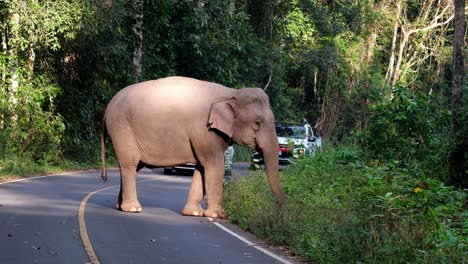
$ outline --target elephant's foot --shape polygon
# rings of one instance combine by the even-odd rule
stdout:
[[[216,210],[214,210],[209,208],[204,212],[204,216],[214,218],[219,218],[224,219],[228,217],[227,213],[223,210],[225,209],[220,208]]]
[[[117,209],[118,209],[124,212],[138,213],[142,212],[142,207],[138,201],[134,202],[122,202],[119,206],[119,204],[116,205]]]
[[[204,215],[204,210],[199,206],[184,206],[186,207],[182,210],[182,214],[186,216],[198,216],[200,217]]]

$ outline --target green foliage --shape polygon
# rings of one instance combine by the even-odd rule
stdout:
[[[177,31],[177,39],[172,48],[176,58],[176,73],[183,75],[218,82],[231,87],[255,84],[258,80],[259,69],[262,65],[262,51],[261,42],[255,38],[249,29],[249,18],[243,9],[236,9],[227,1],[211,1],[204,3],[184,1],[174,5],[171,17],[174,22],[171,29]]]
[[[55,98],[62,91],[59,87],[43,76],[39,76],[30,82],[25,79],[21,78],[17,95],[16,96],[17,103],[12,107],[5,108],[5,104],[2,104],[3,108],[1,112],[4,113],[6,119],[14,119],[5,123],[5,129],[1,131],[0,149],[5,157],[17,157],[30,158],[33,162],[56,161],[60,156],[60,145],[65,127],[61,116],[55,113]],[[4,93],[2,101],[12,100],[8,98],[8,94]]]
[[[315,37],[316,33],[314,27],[314,25],[310,17],[303,13],[300,9],[296,7],[290,12],[285,15],[282,35],[284,36],[284,45],[290,45],[290,47],[294,52],[298,52],[304,49],[308,49],[312,47],[315,43]]]
[[[262,173],[251,174],[247,178],[230,183],[226,186],[224,205],[230,216],[231,221],[267,240],[287,246],[303,260],[322,263],[347,263],[351,262],[380,263],[462,263],[466,258],[467,244],[466,191],[457,191],[450,187],[446,187],[439,181],[427,177],[418,169],[403,169],[390,164],[385,166],[362,160],[362,154],[357,148],[343,148],[307,159],[302,159],[287,168],[281,175],[281,180],[288,198],[288,207],[284,210],[280,210],[275,207],[271,192]]]
[[[79,21],[82,13],[82,9],[79,1],[37,1],[33,0],[21,1],[4,0],[5,7],[2,12],[16,13],[21,19],[20,23],[17,25],[16,32],[20,37],[9,39],[8,44],[16,47],[20,51],[25,51],[30,45],[39,46],[48,50],[57,51],[61,45],[61,39],[74,39],[76,30],[80,27]]]
[[[449,110],[443,108],[443,104],[439,104],[439,109],[434,109],[437,97],[433,98],[411,92],[407,88],[397,85],[393,90],[390,100],[384,100],[380,103],[375,104],[370,107],[370,114],[367,126],[360,135],[361,142],[363,147],[372,158],[387,161],[395,160],[403,164],[410,164],[414,161],[418,161],[424,167],[430,170],[436,169],[440,173],[444,173],[443,168],[445,168],[450,144],[449,137]],[[438,177],[443,178],[444,174]]]
[[[332,134],[340,138],[348,134],[356,125],[361,123],[365,110],[366,93],[377,90],[381,87],[381,82],[376,82],[376,75],[381,75],[381,70],[368,68],[366,59],[373,59],[374,50],[369,48],[368,38],[371,31],[367,30],[367,26],[373,23],[376,17],[369,1],[340,1],[326,2],[294,1],[281,1],[281,9],[284,13],[276,19],[277,31],[277,40],[280,44],[284,64],[283,69],[286,91],[282,91],[287,100],[280,97],[274,97],[274,102],[289,101],[282,109],[275,112],[282,116],[284,109],[293,109],[295,120],[304,116],[311,120],[316,120],[321,115],[326,117],[321,129],[328,138]]]
[[[0,107],[2,129],[0,133],[0,150],[2,154],[0,161],[0,166],[4,172],[15,172],[19,168],[34,168],[58,163],[62,156],[61,148],[65,129],[65,124],[62,115],[56,112],[57,98],[61,95],[63,90],[56,82],[50,67],[52,54],[60,49],[62,41],[73,39],[78,28],[82,9],[79,1],[74,1],[62,3],[50,1],[2,1],[0,15],[2,19],[3,54],[1,68],[2,73]],[[40,63],[35,62],[39,59]]]
[[[177,46],[183,47],[183,44],[178,44],[180,37],[187,35],[180,32],[181,28],[176,28],[176,24],[174,23],[175,9],[173,8],[172,1],[164,0],[166,1],[149,1],[145,2],[144,11],[144,17],[152,17],[153,19],[144,21],[143,33],[144,35],[145,54],[144,71],[145,79],[156,79],[177,74],[178,56],[179,56],[178,51],[174,49]]]
[[[252,152],[253,151],[248,148],[237,144],[234,144],[234,159],[233,157],[234,162],[250,162],[251,158]]]

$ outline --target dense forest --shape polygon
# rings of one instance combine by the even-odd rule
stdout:
[[[406,186],[403,180],[391,182],[388,175],[397,175],[397,171],[415,179],[412,191],[425,190],[430,179],[444,184],[440,188],[457,188],[467,185],[468,145],[467,99],[466,42],[466,9],[464,0],[256,0],[106,0],[102,1],[84,0],[5,0],[0,2],[0,73],[0,168],[3,174],[38,172],[52,166],[64,168],[73,164],[96,164],[99,160],[99,138],[104,109],[114,94],[125,86],[141,81],[176,75],[191,77],[215,82],[234,88],[262,87],[269,96],[277,121],[297,123],[301,117],[306,117],[328,144],[320,161],[315,160],[318,169],[327,160],[343,173],[343,164],[354,164],[353,169],[372,168],[389,174],[380,179],[390,185]],[[430,243],[437,239],[449,243],[453,237],[466,235],[466,212],[460,221],[459,213],[466,205],[466,194],[450,195],[457,204],[450,213],[441,212],[458,224],[459,233],[443,234],[433,240],[425,240],[424,246],[447,252],[454,249]],[[314,255],[302,255],[303,259],[325,261],[346,250],[342,248],[322,258]],[[387,202],[397,196],[394,191],[380,194],[381,200]],[[308,251],[307,241],[302,241],[295,252]],[[322,174],[303,167],[295,176],[305,173]],[[441,233],[440,225],[451,226],[441,220],[435,224]],[[373,257],[383,252],[369,250]],[[351,177],[360,178],[361,170]],[[440,212],[431,212],[436,218]]]
[[[71,0],[67,1],[8,0],[0,2],[1,14],[1,124],[0,149],[3,161],[22,159],[36,163],[59,163],[63,159],[84,161],[95,158],[96,142],[105,105],[118,90],[135,82],[174,75],[187,76],[216,82],[232,87],[262,87],[269,95],[277,121],[297,122],[300,117],[307,117],[322,136],[335,142],[360,144],[378,158],[405,160],[413,158],[427,159],[431,166],[446,167],[451,151],[466,141],[466,126],[459,101],[457,137],[451,135],[451,108],[454,31],[454,1],[286,1],[280,0],[244,1],[142,1],[101,1]],[[462,89],[458,88],[458,99],[462,98]],[[462,45],[466,33],[462,28]]]

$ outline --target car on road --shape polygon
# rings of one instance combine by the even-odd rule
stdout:
[[[307,140],[306,133],[304,126],[297,124],[279,123],[275,123],[276,131],[278,138],[278,143],[279,165],[288,165],[292,163],[294,159],[298,158],[305,155],[314,155],[317,150],[321,151],[322,146],[322,142],[320,137],[314,136],[311,140]],[[253,164],[260,165],[264,163],[262,154],[258,152],[253,152],[251,160]]]
[[[179,173],[187,173],[193,174],[196,165],[193,163],[186,163],[180,165],[174,166],[164,167],[164,174],[173,174],[174,172]],[[227,169],[228,172],[229,171],[231,170],[234,153],[234,147],[230,146],[225,152],[224,156],[225,160],[225,174]]]
[[[164,167],[164,174],[173,174],[174,172],[179,173],[193,173],[193,172],[195,169],[195,164],[193,163],[186,163],[184,164],[178,165],[176,166]]]

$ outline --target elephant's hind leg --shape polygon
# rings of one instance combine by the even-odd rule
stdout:
[[[202,171],[201,173],[202,168],[198,165],[197,165],[193,175],[191,186],[189,192],[188,198],[185,206],[182,212],[183,215],[192,216],[204,216],[204,211],[201,206],[201,202],[203,198],[203,190]]]
[[[129,147],[129,145],[125,146],[125,151],[121,151],[119,144],[115,144],[114,146],[116,150],[117,156],[119,162],[121,178],[121,183],[119,197],[117,205],[117,209],[125,212],[129,212],[138,213],[142,211],[142,207],[138,200],[137,196],[136,185],[136,178],[139,167],[140,159],[139,153],[136,147]]]
[[[120,210],[126,212],[138,213],[142,211],[142,207],[138,200],[137,196],[136,187],[136,173],[137,175],[136,169],[132,171],[132,169],[125,169],[121,168],[121,183],[118,201],[116,208]]]

